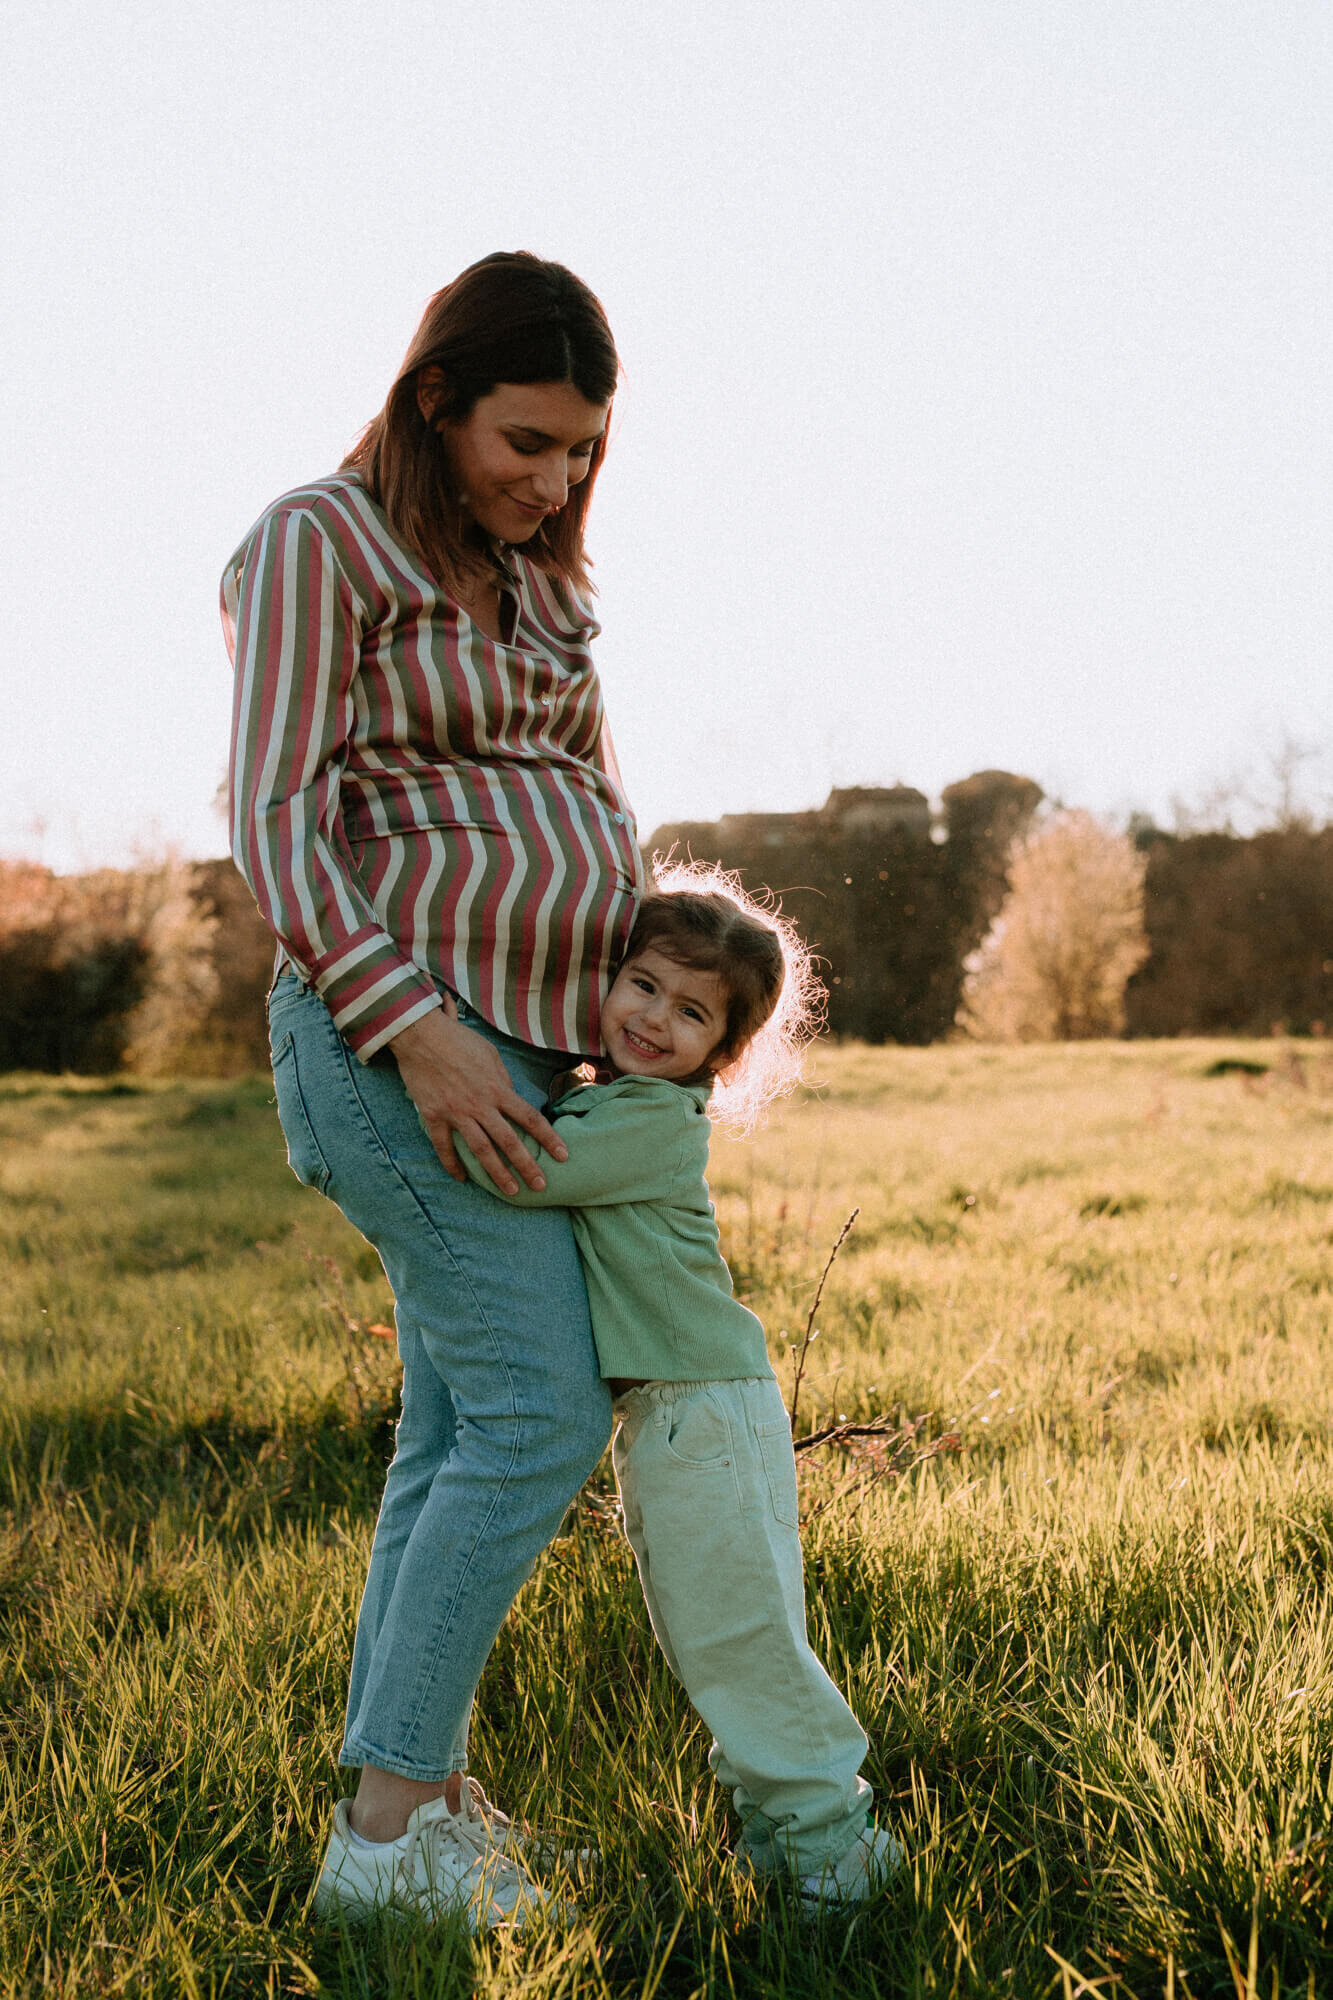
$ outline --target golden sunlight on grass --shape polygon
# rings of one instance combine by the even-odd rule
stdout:
[[[829,1049],[807,1088],[752,1142],[715,1141],[712,1183],[738,1288],[764,1317],[784,1384],[829,1249],[853,1207],[861,1212],[829,1275],[805,1369],[800,1429],[885,1416],[916,1427],[902,1451],[875,1440],[801,1456],[811,1632],[867,1724],[879,1811],[909,1855],[889,1894],[859,1915],[808,1923],[737,1878],[703,1736],[655,1651],[602,1471],[519,1600],[484,1679],[472,1763],[495,1797],[601,1851],[568,1929],[478,1942],[395,1923],[351,1935],[313,1922],[305,1904],[329,1807],[350,1635],[391,1431],[395,1366],[379,1264],[334,1211],[288,1175],[266,1081],[175,1085],[0,1079],[4,1495],[0,1534],[3,1699],[0,1996],[122,1994],[676,1996],[1314,1994],[1332,1988],[1333,1552],[1333,1059],[1311,1045],[1179,1042],[1043,1048]]]

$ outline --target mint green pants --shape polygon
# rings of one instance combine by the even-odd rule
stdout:
[[[775,1379],[651,1383],[619,1398],[613,1454],[628,1538],[633,1548],[654,1633],[670,1667],[714,1738],[709,1763],[721,1783],[731,1789],[747,1846],[759,1868],[816,1872],[851,1847],[865,1823],[872,1790],[858,1774],[868,1746],[865,1733],[807,1643],[795,1465],[788,1417]]]

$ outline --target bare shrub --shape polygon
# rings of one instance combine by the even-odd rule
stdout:
[[[968,957],[958,1024],[976,1039],[1015,1042],[1073,1040],[1118,1034],[1125,1025],[1125,987],[1149,951],[1144,924],[1144,860],[1128,837],[1113,830],[1085,811],[1063,811],[1048,820],[1012,848],[1009,869],[1010,890],[982,947]]]
[[[118,1067],[125,1046],[127,1018],[146,992],[149,953],[142,939],[126,925],[120,897],[107,891],[115,876],[61,877],[35,862],[0,860],[0,1068],[105,1073]]]
[[[126,888],[126,930],[142,938],[149,958],[146,994],[129,1017],[124,1067],[148,1076],[194,1073],[198,1067],[199,1045],[219,992],[213,952],[218,919],[201,907],[193,892],[193,868],[177,856],[171,855],[120,877]]]
[[[65,878],[26,860],[0,862],[0,1068],[23,1067],[49,1071],[108,1072],[122,1065],[143,1074],[167,1074],[190,1069],[218,990],[213,950],[216,919],[192,897],[190,866],[172,855],[127,871],[107,869]]]

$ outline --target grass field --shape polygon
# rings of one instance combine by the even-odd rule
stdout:
[[[603,1850],[571,1927],[482,1941],[396,1922],[351,1935],[311,1920],[305,1906],[331,1802],[349,1641],[393,1419],[391,1304],[375,1258],[332,1209],[289,1176],[266,1083],[155,1085],[0,1078],[4,1486],[0,1486],[0,1996],[332,1994],[438,1996],[966,1995],[1333,1994],[1333,1353],[1333,1054],[1279,1042],[825,1052],[808,1090],[751,1143],[715,1142],[712,1180],[738,1287],[767,1321],[783,1381],[827,1252],[854,1205],[861,1213],[827,1281],[797,1427],[886,1413],[917,1426],[909,1439],[802,1455],[811,1627],[872,1736],[871,1778],[909,1860],[887,1896],[861,1913],[808,1923],[736,1879],[702,1734],[656,1655],[601,1474],[519,1600],[484,1678],[472,1763],[494,1797]]]

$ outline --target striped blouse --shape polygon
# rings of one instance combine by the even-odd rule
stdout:
[[[233,854],[285,956],[326,1001],[336,1026],[363,1060],[440,1002],[441,981],[505,1034],[575,1056],[600,1053],[598,1020],[612,965],[624,945],[643,878],[633,822],[605,735],[601,691],[588,649],[599,628],[575,593],[512,549],[504,557],[516,610],[508,643],[491,641],[398,540],[355,473],[340,473],[283,496],[259,519],[228,564],[222,583],[223,617],[236,674],[230,781]]]

